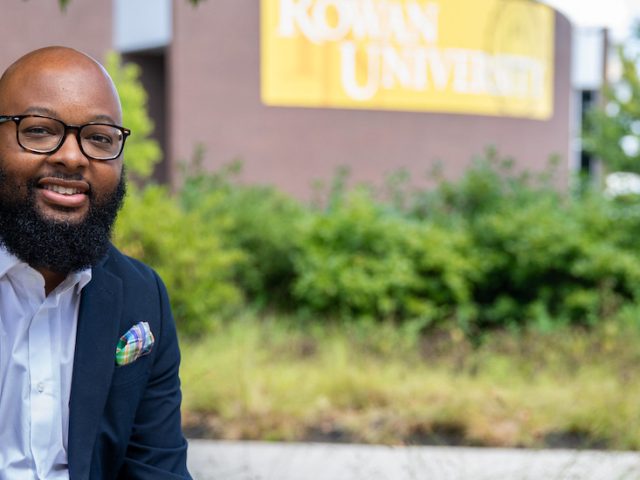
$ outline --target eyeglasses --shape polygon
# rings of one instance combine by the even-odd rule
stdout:
[[[41,154],[48,154],[56,152],[63,144],[70,130],[76,130],[76,138],[81,151],[87,158],[102,161],[114,160],[121,155],[126,138],[130,135],[131,131],[122,127],[106,123],[90,123],[82,125],[68,125],[58,119],[37,115],[0,115],[0,124],[10,121],[16,122],[17,142],[22,148],[30,152]]]

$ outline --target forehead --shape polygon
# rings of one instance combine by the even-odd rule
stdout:
[[[99,117],[109,117],[116,123],[121,124],[121,114],[119,101],[113,84],[98,65],[84,61],[82,62],[61,62],[54,64],[43,62],[30,62],[15,69],[0,85],[0,114],[20,114],[40,109],[50,112],[67,123],[87,123]]]

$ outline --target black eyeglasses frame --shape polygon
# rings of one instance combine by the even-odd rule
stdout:
[[[127,137],[131,134],[131,130],[117,125],[103,122],[92,122],[81,125],[69,125],[61,120],[55,118],[42,115],[32,115],[0,115],[0,124],[12,121],[16,123],[16,141],[21,148],[32,153],[41,154],[52,154],[58,151],[62,146],[67,137],[70,130],[76,130],[76,139],[79,147],[84,156],[90,159],[98,161],[109,161],[117,159],[122,153]],[[26,118],[42,118],[55,121],[63,125],[64,131],[57,146],[52,149],[44,151],[36,150],[24,146],[20,141],[19,128],[20,122]],[[97,158],[86,153],[82,145],[82,140],[80,133],[83,128],[94,125],[101,125],[111,127],[120,131],[123,136],[119,152],[113,156],[105,158]]]

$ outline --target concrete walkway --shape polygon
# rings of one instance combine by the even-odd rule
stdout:
[[[391,447],[358,445],[292,444],[249,442],[224,442],[191,440],[189,450],[189,465],[195,480],[549,480],[640,480],[640,453],[558,450],[529,450],[429,447]]]

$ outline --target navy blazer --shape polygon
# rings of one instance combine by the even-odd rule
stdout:
[[[176,331],[164,285],[155,272],[143,264],[124,255],[111,246],[106,257],[92,269],[92,279],[84,288],[81,296],[70,399],[68,454],[70,480],[137,479],[141,480],[190,479],[186,464],[187,444],[182,434],[180,413],[181,395],[178,373],[180,359]],[[134,325],[143,321],[148,322],[155,339],[152,351],[128,365],[118,367],[115,363],[115,352],[119,338]]]

